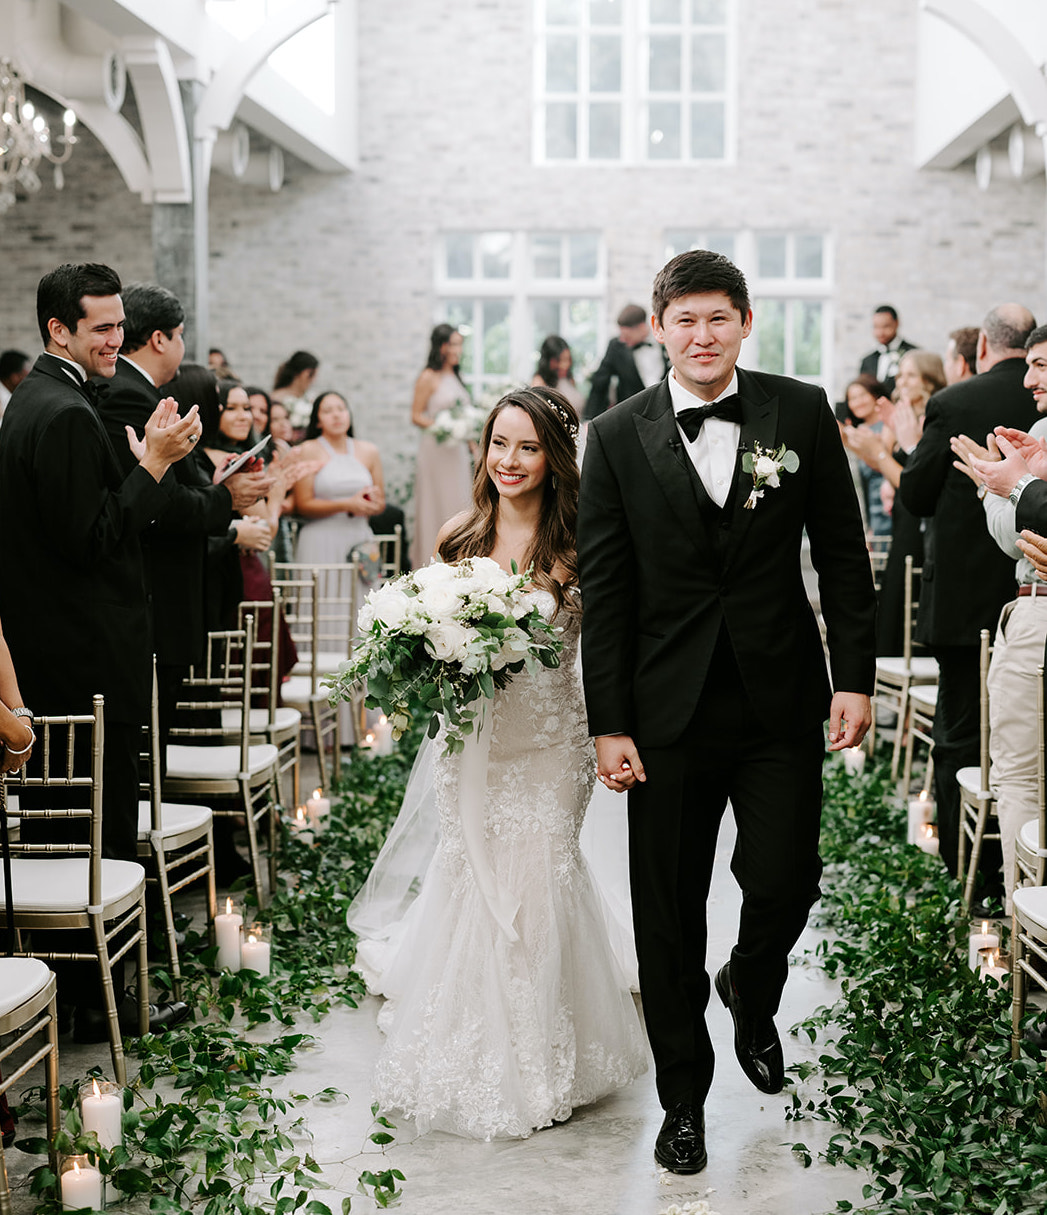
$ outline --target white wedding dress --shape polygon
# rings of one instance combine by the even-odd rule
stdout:
[[[565,625],[560,667],[519,673],[488,707],[490,744],[482,809],[481,861],[464,828],[459,795],[462,756],[442,757],[442,734],[419,760],[396,827],[347,919],[360,937],[356,963],[371,990],[389,997],[378,1019],[388,1036],[375,1071],[374,1096],[384,1110],[399,1110],[415,1120],[420,1131],[436,1129],[480,1139],[526,1136],[627,1083],[646,1070],[646,1048],[629,985],[611,949],[604,910],[579,847],[579,834],[592,791],[595,768],[576,665],[578,623]],[[429,762],[438,816],[438,835],[423,810]],[[419,888],[417,860],[436,848]],[[491,879],[505,914],[497,915],[489,895]],[[476,874],[487,868],[487,896]]]

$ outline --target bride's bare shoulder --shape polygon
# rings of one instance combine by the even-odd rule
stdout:
[[[438,532],[433,552],[438,551],[444,540],[462,525],[469,518],[470,511],[462,511],[449,519],[443,524]]]

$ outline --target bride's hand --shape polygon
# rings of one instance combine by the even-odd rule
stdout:
[[[606,787],[615,792],[621,792],[630,788],[638,781],[642,782],[646,779],[642,762],[633,741],[630,736],[623,734],[598,737],[595,741],[598,767],[598,778]]]

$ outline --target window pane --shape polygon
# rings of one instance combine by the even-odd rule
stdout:
[[[680,159],[680,108],[677,103],[653,102],[649,105],[648,120],[648,158],[654,160],[663,159]]]
[[[695,92],[719,92],[725,88],[726,78],[726,40],[724,34],[712,33],[694,36],[692,42],[691,88]]]
[[[578,40],[575,36],[557,35],[546,37],[546,92],[576,92],[578,87],[577,49]]]
[[[794,361],[793,374],[804,376],[818,376],[821,372],[822,319],[822,303],[814,301],[792,301]]]
[[[598,271],[598,237],[594,234],[574,234],[569,237],[569,278],[574,279],[596,278]]]
[[[656,35],[649,39],[649,87],[651,92],[679,92],[681,85],[681,41],[677,36],[667,35]]]
[[[617,36],[604,36],[592,36],[590,44],[590,88],[592,92],[618,92],[621,88],[621,38]]]
[[[579,0],[546,0],[546,24],[554,24],[567,25],[578,24],[579,18]]]
[[[535,234],[531,239],[532,274],[539,278],[561,278],[561,252],[562,238],[557,234]]]
[[[758,268],[758,275],[763,278],[784,278],[786,274],[786,239],[784,235],[763,233],[757,236]]]
[[[531,302],[533,340],[536,364],[539,350],[542,343],[547,336],[560,333],[560,305],[558,300],[551,300],[539,299]]]
[[[691,158],[696,159],[723,159],[725,152],[724,103],[719,101],[703,101],[691,103]]]
[[[796,264],[795,273],[797,278],[816,279],[823,277],[823,237],[819,234],[802,234],[795,237],[795,256]]]
[[[483,302],[483,374],[506,375],[509,370],[509,350],[510,332],[509,319],[510,305],[509,301],[489,300]]]
[[[548,159],[577,159],[577,105],[573,102],[553,102],[546,105],[545,153]]]
[[[595,25],[620,25],[622,21],[623,0],[589,0],[590,24]]]
[[[755,318],[754,331],[757,347],[758,370],[778,374],[785,374],[785,306],[783,301],[756,300],[754,310]]]
[[[733,261],[735,257],[735,238],[733,233],[709,233],[703,246],[708,250],[724,255]]]
[[[693,23],[697,25],[708,25],[725,24],[727,15],[726,11],[727,5],[726,0],[691,0],[691,18]]]
[[[650,0],[650,24],[679,24],[681,20],[681,0]]]
[[[567,322],[562,335],[572,348],[574,377],[577,383],[581,380],[584,369],[591,369],[595,367],[597,359],[597,300],[573,300],[567,306]]]
[[[454,279],[469,279],[473,277],[473,236],[469,233],[452,233],[445,236],[446,266],[447,277]]]
[[[473,348],[473,304],[471,300],[454,300],[446,302],[445,310],[446,320],[463,334],[463,348],[460,366],[461,375],[465,376],[473,371],[473,360],[472,356]]]
[[[621,129],[621,108],[618,102],[602,102],[591,104],[589,108],[590,131],[589,136],[589,158],[594,159],[614,160],[620,157]]]
[[[701,239],[698,233],[682,230],[673,230],[666,233],[666,260],[690,250],[702,247]]]
[[[512,235],[507,232],[482,233],[480,240],[481,266],[481,277],[488,279],[509,278],[511,269]]]

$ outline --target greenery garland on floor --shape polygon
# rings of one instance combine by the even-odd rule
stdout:
[[[818,1064],[791,1068],[801,1081],[818,1077],[821,1095],[811,1100],[794,1093],[790,1119],[818,1118],[839,1124],[824,1159],[868,1172],[873,1180],[863,1188],[867,1212],[966,1213],[970,1215],[1031,1215],[1047,1210],[1047,1082],[1042,1059],[1032,1054],[1010,1061],[1010,989],[983,982],[968,967],[969,919],[962,914],[959,888],[938,860],[905,843],[907,811],[897,805],[885,765],[862,777],[850,777],[839,762],[829,762],[826,772],[821,851],[826,867],[818,921],[830,936],[817,949],[816,963],[841,980],[842,996],[833,1007],[820,1009],[793,1029],[823,1044]],[[812,1154],[799,1142],[792,1149],[809,1165]],[[836,1210],[855,1210],[850,1202],[840,1201]]]
[[[182,951],[183,996],[193,1007],[195,1020],[164,1033],[127,1041],[128,1054],[141,1060],[139,1074],[125,1092],[124,1147],[100,1151],[95,1135],[83,1135],[77,1105],[81,1081],[60,1089],[65,1121],[56,1146],[61,1155],[90,1153],[108,1180],[109,1208],[143,1210],[162,1215],[229,1215],[335,1214],[322,1199],[321,1169],[304,1148],[309,1144],[294,1107],[309,1100],[341,1100],[337,1091],[279,1099],[264,1081],[293,1071],[295,1053],[310,1049],[313,1039],[295,1025],[304,1015],[317,1022],[337,1003],[355,1007],[364,985],[352,970],[355,940],[345,923],[346,909],[366,876],[397,813],[419,739],[411,735],[388,757],[353,756],[333,794],[329,822],[314,842],[284,827],[280,865],[285,884],[275,891],[270,906],[250,917],[272,925],[272,975],[264,978],[252,971],[213,973],[216,951],[200,933],[189,931]],[[361,1169],[358,1189],[381,1209],[396,1203],[404,1176],[398,1169]],[[52,1169],[46,1164],[30,1173],[37,1215],[55,1215],[62,1210]],[[374,1125],[367,1139],[380,1147],[392,1141],[394,1127],[372,1107]],[[35,1098],[18,1109],[23,1125],[43,1118],[42,1092],[35,1090]],[[275,1039],[264,1043],[245,1038],[244,1031],[270,1023]],[[29,1153],[47,1154],[46,1138],[21,1139],[17,1145]],[[157,967],[149,973],[154,986],[170,985],[166,971]],[[170,1099],[150,1090],[158,1082],[178,1095]],[[350,1212],[353,1200],[344,1197],[339,1211]]]

